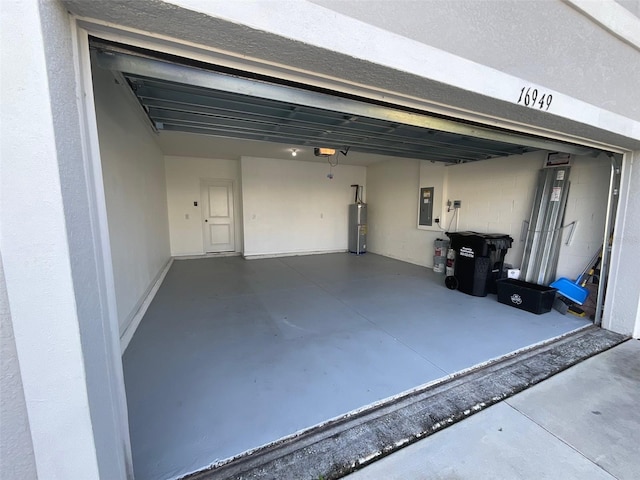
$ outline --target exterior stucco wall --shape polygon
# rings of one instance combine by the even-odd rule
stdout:
[[[564,93],[589,103],[640,121],[640,89],[634,87],[640,77],[640,51],[611,34],[565,2],[558,0],[541,2],[513,0],[501,1],[451,0],[401,0],[392,2],[383,0],[366,1],[348,0],[309,0],[314,3],[364,22],[456,55]],[[637,8],[633,1],[622,4],[629,9]]]
[[[621,5],[634,15],[638,17],[640,17],[640,0],[615,0],[616,2],[617,3]]]
[[[0,242],[7,294],[38,478],[125,479],[126,439],[123,435],[118,370],[121,366],[116,332],[111,329],[101,268],[104,249],[97,231],[96,211],[92,199],[96,191],[87,167],[78,102],[85,97],[79,93],[70,16],[58,1],[21,0],[2,3],[0,60],[2,75],[1,177]],[[24,446],[21,453],[29,458],[28,448]]]
[[[303,0],[229,2],[222,0],[175,0],[160,2],[150,0],[97,2],[66,0],[66,4],[72,12],[139,32],[148,31],[176,39],[181,54],[203,58],[210,54],[227,66],[265,73],[350,93],[365,91],[365,96],[493,124],[496,119],[505,119],[509,123],[625,147],[640,148],[640,121],[629,121],[612,110],[603,109],[545,85],[536,84],[534,80],[511,75],[432,46]],[[572,80],[600,95],[607,106],[609,100],[607,92],[626,90],[632,99],[636,91],[612,69],[606,82],[594,83],[591,76],[575,76]],[[543,88],[554,96],[553,107],[548,112],[516,104],[519,92],[528,85]],[[395,8],[390,17],[402,25],[409,13]],[[521,43],[499,45],[499,49],[520,49]],[[609,57],[618,57],[617,45],[609,51]],[[109,34],[111,26],[96,29]],[[555,57],[549,56],[550,65],[555,65]],[[600,28],[590,22],[589,29]],[[579,67],[589,70],[590,63]],[[547,43],[539,48],[547,52]]]
[[[0,257],[0,405],[0,478],[33,480],[37,478],[33,448],[26,407],[20,370],[16,349],[3,269]]]
[[[432,12],[412,11],[418,1],[399,9],[396,2],[339,2],[318,1],[241,2],[193,0],[112,0],[108,2],[15,0],[1,2],[2,126],[1,246],[8,302],[37,471],[41,478],[125,479],[126,434],[118,435],[121,376],[117,335],[107,320],[104,277],[98,269],[107,248],[96,228],[94,173],[86,170],[78,104],[86,93],[77,88],[77,63],[73,57],[72,30],[67,11],[179,40],[193,49],[226,51],[246,61],[309,75],[376,92],[381,100],[389,92],[417,102],[447,105],[512,121],[635,149],[636,165],[640,154],[640,93],[634,80],[638,78],[639,52],[561,2],[504,2],[493,12],[472,10],[483,7],[452,2],[439,22]],[[621,190],[622,204],[618,238],[614,244],[610,328],[638,334],[639,303],[636,278],[640,265],[637,255],[640,228],[637,201],[640,178],[629,157],[624,166],[628,181]],[[557,109],[547,114],[514,104],[522,81],[558,90]],[[13,385],[19,425],[26,426],[17,384]],[[31,454],[25,437],[19,450],[28,458]],[[413,18],[430,18],[432,30]],[[422,8],[435,10],[433,2],[419,2]],[[28,460],[23,471],[29,476],[33,466]],[[443,39],[422,37],[440,31]],[[453,37],[443,29],[465,33]],[[480,21],[462,28],[476,16]],[[569,38],[556,36],[567,30]]]

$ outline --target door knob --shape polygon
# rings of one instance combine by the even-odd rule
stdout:
[[[207,218],[206,220],[205,218],[205,222],[208,222]]]

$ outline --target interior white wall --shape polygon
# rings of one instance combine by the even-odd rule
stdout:
[[[243,244],[242,233],[242,210],[240,206],[241,198],[240,165],[239,160],[229,160],[210,158],[203,158],[176,156],[165,156],[165,164],[171,251],[172,256],[204,254],[200,181],[210,179],[224,179],[233,181],[234,191],[235,251],[241,253]],[[198,202],[198,206],[194,206],[194,202]]]
[[[461,200],[462,207],[457,212],[458,218],[453,219],[456,213],[454,209],[444,213],[444,224],[452,230],[465,231],[475,231],[483,233],[502,233],[510,235],[515,241],[505,257],[505,261],[519,267],[524,249],[524,239],[521,235],[523,221],[529,219],[539,169],[543,166],[545,155],[542,151],[518,156],[513,156],[447,167],[448,194],[449,200]]]
[[[106,202],[120,333],[124,332],[170,258],[169,235],[164,157],[156,143],[149,128],[145,125],[134,101],[128,97],[127,86],[118,83],[110,72],[94,66],[93,72],[95,105]]]
[[[440,234],[436,231],[417,229],[420,179],[420,160],[393,158],[367,168],[368,212],[368,243],[370,252],[379,254],[425,266],[433,267],[433,242]],[[437,185],[434,194],[437,194]]]
[[[482,233],[505,233],[515,240],[506,257],[507,262],[519,267],[524,251],[524,239],[521,235],[523,222],[529,218],[539,170],[543,166],[546,155],[544,151],[477,162],[447,166],[424,161],[393,159],[368,167],[368,195],[370,207],[370,251],[422,265],[432,267],[433,242],[437,237],[446,238],[444,231],[435,226],[429,230],[417,228],[418,195],[420,186],[436,186],[434,217],[440,216],[442,229],[453,231],[476,231]],[[570,245],[562,245],[557,276],[575,277],[585,266],[601,245],[605,220],[609,181],[609,160],[605,155],[597,158],[575,156],[570,176],[571,186],[565,217],[565,225],[577,219],[578,224]],[[448,213],[445,203],[447,199],[461,201],[462,205],[458,212],[459,218],[455,218],[453,209]],[[566,230],[563,239],[568,240],[570,231]]]
[[[446,181],[447,175],[447,170],[444,163],[426,161],[420,161],[419,166],[419,187],[434,187],[433,201],[433,226],[426,226],[418,225],[419,229],[438,232],[440,235],[443,231],[443,227],[439,221],[443,219],[443,211],[442,207],[446,198],[447,192],[447,185]]]
[[[546,156],[546,152],[535,152],[527,154],[494,159],[481,162],[456,165],[448,167],[448,193],[450,200],[462,200],[462,207],[459,211],[458,230],[463,231],[469,230],[485,233],[507,233],[515,240],[504,261],[519,268],[524,252],[523,221],[529,219],[539,171],[543,166]],[[570,176],[571,185],[565,213],[565,225],[575,220],[578,224],[570,245],[562,244],[556,275],[575,278],[586,265],[602,243],[609,184],[609,160],[604,156],[597,158],[577,156],[573,158]],[[443,216],[448,225],[453,215],[453,210]],[[568,239],[570,230],[563,231],[563,241]]]
[[[565,226],[574,220],[578,222],[571,242],[567,245],[570,229],[565,229],[558,264],[558,276],[565,276],[569,278],[576,278],[602,246],[609,194],[609,183],[611,171],[611,160],[603,154],[597,158],[589,157],[577,157],[571,168],[570,179],[571,183],[569,196],[565,212]]]
[[[354,191],[350,184],[366,185],[366,168],[359,166],[339,165],[333,169],[334,178],[328,180],[329,164],[249,157],[241,157],[244,246],[244,256],[323,252],[346,250],[348,246],[348,205],[354,202]]]

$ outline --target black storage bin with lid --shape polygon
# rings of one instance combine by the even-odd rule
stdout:
[[[454,268],[454,274],[460,291],[474,296],[485,296],[489,293],[496,293],[496,280],[502,277],[504,258],[514,240],[507,234],[486,234],[469,231],[463,232],[446,232],[451,240],[451,247],[456,253]]]

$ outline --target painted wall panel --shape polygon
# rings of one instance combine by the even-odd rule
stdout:
[[[125,86],[118,84],[110,73],[99,68],[94,68],[94,89],[98,130],[113,264],[120,331],[123,332],[140,306],[144,298],[170,257],[164,158],[148,127],[143,123],[141,114],[135,111],[136,105],[126,95]]]
[[[328,180],[329,164],[247,157],[241,157],[242,185],[242,199],[244,215],[244,256],[347,250],[348,205],[354,201],[354,189],[349,186],[355,184],[366,185],[366,167],[340,165],[333,169],[334,178]]]
[[[201,187],[200,179],[227,179],[234,181],[234,204],[236,251],[240,252],[242,248],[242,210],[240,206],[240,193],[241,185],[239,171],[239,161],[208,158],[166,156],[165,161],[168,209],[171,244],[171,254],[175,256],[186,255],[199,255],[204,253],[202,221]],[[196,207],[193,202],[199,202]]]

